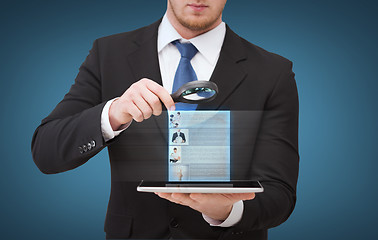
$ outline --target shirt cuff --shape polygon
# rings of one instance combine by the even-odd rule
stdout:
[[[234,203],[231,211],[228,217],[223,221],[216,220],[209,217],[203,214],[202,215],[205,221],[206,220],[211,226],[222,227],[229,227],[233,226],[239,222],[241,220],[244,208],[244,205],[242,200],[238,201],[239,202]]]
[[[114,138],[130,126],[132,121],[122,125],[119,129],[120,130],[113,131],[113,130],[110,123],[109,116],[109,110],[112,103],[119,98],[115,98],[113,99],[108,101],[105,105],[102,111],[101,118],[101,129],[103,137],[105,141],[106,142]]]

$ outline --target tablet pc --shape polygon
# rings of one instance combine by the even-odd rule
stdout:
[[[249,193],[253,192],[258,193],[264,191],[263,187],[259,181],[246,180],[230,181],[206,181],[202,182],[188,181],[172,181],[168,182],[160,181],[143,181],[143,179],[137,188],[137,191],[144,192],[149,192],[184,193]]]

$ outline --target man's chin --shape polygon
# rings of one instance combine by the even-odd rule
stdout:
[[[198,32],[202,31],[206,31],[210,29],[214,23],[214,21],[210,21],[206,19],[200,19],[203,17],[196,17],[195,19],[191,19],[186,21],[182,21],[181,24],[187,28],[193,31],[198,31]]]

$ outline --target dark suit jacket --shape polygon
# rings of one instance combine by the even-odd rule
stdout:
[[[227,109],[242,114],[241,123],[232,129],[232,133],[235,137],[231,139],[232,179],[259,179],[264,186],[265,192],[257,195],[255,199],[244,202],[244,211],[241,221],[231,228],[212,227],[204,221],[200,213],[187,207],[171,203],[150,193],[140,193],[135,190],[140,179],[160,180],[167,178],[168,143],[169,139],[166,125],[167,121],[166,113],[139,123],[133,122],[130,127],[119,136],[109,142],[104,142],[100,125],[101,113],[106,101],[121,95],[130,85],[144,77],[154,80],[162,85],[157,54],[157,33],[159,21],[151,25],[131,32],[114,35],[96,40],[90,53],[81,67],[75,82],[64,98],[36,130],[32,142],[33,159],[43,173],[56,173],[66,171],[82,165],[103,148],[108,147],[111,166],[111,192],[105,224],[105,229],[108,238],[129,238],[160,239],[168,238],[205,239],[267,239],[267,229],[279,225],[289,217],[295,205],[298,170],[298,104],[297,91],[291,62],[279,56],[266,51],[239,37],[227,27],[226,35],[219,60],[210,80],[215,82],[219,88],[219,94],[213,102],[198,105],[198,110],[211,109]],[[249,131],[255,131],[254,135],[245,133]],[[250,119],[247,114],[254,113]]]

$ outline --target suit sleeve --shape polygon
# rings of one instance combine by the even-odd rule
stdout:
[[[254,200],[244,201],[244,211],[241,221],[224,232],[224,238],[229,239],[236,234],[240,235],[247,231],[262,230],[277,226],[285,221],[293,211],[296,200],[296,186],[297,182],[299,165],[298,144],[298,113],[299,109],[297,88],[292,70],[292,63],[288,61],[286,67],[282,70],[268,99],[265,106],[260,128],[255,147],[252,163],[252,172],[261,182],[264,188],[264,192],[257,194]]]
[[[64,98],[46,118],[42,120],[41,124],[36,130],[33,136],[31,148],[34,162],[43,173],[56,173],[66,171],[77,167],[85,163],[89,159],[105,147],[101,129],[101,113],[106,102],[102,102],[100,70],[99,67],[97,46],[98,44],[96,39],[88,56],[80,68],[74,83]]]
[[[186,142],[185,134],[183,132],[181,135],[183,141]]]

